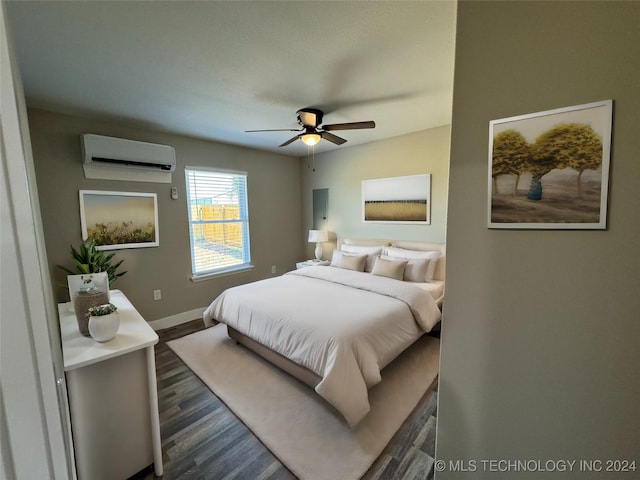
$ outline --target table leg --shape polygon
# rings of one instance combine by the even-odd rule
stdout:
[[[150,407],[152,443],[155,475],[160,477],[163,473],[163,467],[160,428],[158,403],[156,373],[154,346],[146,347],[147,357],[148,380]]]

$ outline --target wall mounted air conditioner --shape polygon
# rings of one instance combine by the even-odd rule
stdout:
[[[168,146],[92,134],[83,134],[81,139],[84,161],[85,178],[133,181],[140,181],[164,183],[171,183],[171,175],[176,165],[175,148]]]

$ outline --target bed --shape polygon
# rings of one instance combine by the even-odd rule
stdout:
[[[203,316],[207,327],[218,321],[227,325],[229,336],[310,386],[342,415],[349,426],[355,426],[369,411],[368,390],[381,381],[381,370],[425,333],[430,331],[440,322],[440,306],[444,297],[444,245],[410,242],[364,241],[347,239],[334,251],[331,266],[312,266],[292,271],[280,276],[227,289],[210,304]]]

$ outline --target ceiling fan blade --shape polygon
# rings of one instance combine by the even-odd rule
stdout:
[[[359,129],[364,129],[375,128],[375,121],[365,121],[363,122],[356,122],[335,124],[325,125],[322,126],[322,129],[326,131],[344,130]]]
[[[298,139],[300,137],[297,135],[293,137],[280,145],[279,146],[279,147],[283,147],[288,145],[292,143]]]
[[[265,130],[248,130],[244,132],[247,133],[264,132],[268,132],[287,131],[302,131],[302,129],[267,129]]]
[[[327,140],[337,145],[341,145],[348,141],[347,140],[332,134],[325,131],[321,132],[319,132],[319,133],[323,139]]]

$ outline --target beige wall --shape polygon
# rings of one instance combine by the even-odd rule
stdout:
[[[319,188],[329,188],[327,229],[337,235],[339,239],[346,237],[398,239],[444,242],[446,235],[446,218],[450,131],[448,125],[367,144],[350,147],[343,147],[332,152],[303,158],[302,167],[303,217],[303,240],[307,257],[312,259],[314,246],[306,243],[306,231],[312,227],[312,190]],[[362,223],[361,184],[362,180],[419,174],[432,174],[431,195],[431,225],[403,225]],[[331,245],[326,245],[324,257],[329,259]]]
[[[640,256],[638,252],[640,233],[640,137],[637,132],[640,121],[640,2],[459,2],[458,15],[449,194],[447,288],[443,326],[437,445],[437,457],[443,461],[496,459],[575,460],[637,459],[640,442],[640,347]],[[614,110],[608,225],[607,231],[525,231],[491,230],[486,228],[488,124],[490,120],[613,98]],[[512,471],[503,478],[635,478],[639,473],[586,474],[576,469],[559,475]],[[476,472],[464,474],[449,471],[437,475],[437,480],[497,478],[478,463]]]
[[[34,110],[30,110],[29,121],[48,259],[54,285],[66,282],[66,274],[54,266],[61,264],[71,266],[69,244],[76,246],[81,242],[78,190],[85,189],[157,193],[158,198],[160,247],[118,250],[114,259],[124,259],[123,268],[129,272],[114,284],[114,288],[122,289],[141,313],[149,321],[161,319],[205,306],[226,287],[271,276],[271,266],[275,264],[278,274],[293,268],[302,255],[302,247],[299,238],[301,228],[300,186],[300,163],[298,159],[259,151],[153,131],[126,127],[116,122],[97,121]],[[190,280],[190,256],[184,174],[184,165],[217,167],[247,171],[252,262],[256,266],[252,271],[195,283]],[[177,165],[172,184],[84,179],[79,136],[84,133],[93,133],[169,145],[176,149]],[[57,287],[58,301],[66,301],[68,295],[65,289]],[[170,186],[178,187],[179,200],[170,199]],[[154,302],[152,293],[156,289],[162,290],[162,300]]]

